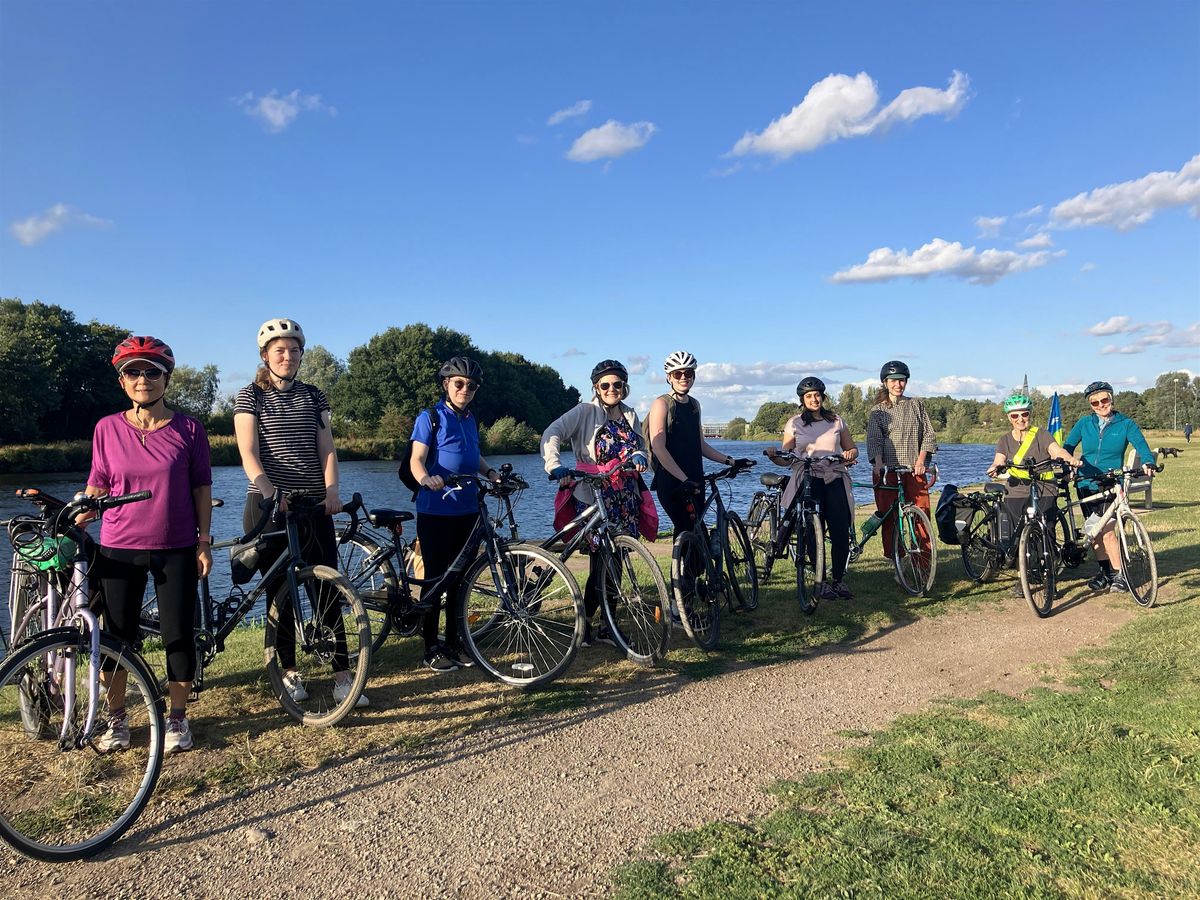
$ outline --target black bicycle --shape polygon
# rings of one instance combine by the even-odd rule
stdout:
[[[752,547],[746,529],[739,516],[726,508],[718,482],[736,477],[756,463],[752,460],[735,460],[734,464],[702,477],[702,482],[708,485],[707,498],[696,509],[696,504],[689,501],[688,507],[694,518],[693,528],[676,535],[672,556],[672,587],[682,625],[687,634],[701,649],[712,650],[719,641],[722,602],[727,603],[730,609],[755,609],[758,603],[758,580]],[[710,529],[705,520],[710,510],[715,514],[714,524]]]
[[[370,627],[365,608],[356,591],[337,570],[323,565],[309,566],[304,561],[305,520],[324,513],[323,498],[297,491],[280,492],[260,504],[262,515],[257,526],[241,538],[213,543],[213,551],[229,549],[233,585],[225,598],[212,598],[207,577],[200,578],[200,607],[196,631],[197,667],[192,693],[197,694],[204,688],[204,671],[225,648],[225,640],[260,602],[267,602],[264,639],[266,670],[273,692],[287,713],[306,726],[325,727],[339,723],[356,705],[367,681],[371,652]],[[254,578],[258,555],[267,550],[270,541],[286,537],[286,552],[280,554],[255,586],[247,591],[243,586]],[[160,636],[156,602],[152,600],[143,609],[141,624],[144,634]],[[300,677],[300,690],[296,688],[295,675]]]
[[[518,688],[538,688],[550,683],[569,667],[583,638],[585,618],[578,585],[562,561],[537,546],[521,543],[513,511],[513,498],[529,486],[504,463],[498,484],[472,475],[444,475],[447,493],[478,485],[479,518],[471,535],[446,572],[436,578],[415,577],[412,549],[403,535],[403,523],[412,519],[412,513],[380,508],[367,512],[368,522],[377,529],[373,534],[362,534],[358,512],[361,502],[347,506],[352,521],[338,532],[342,567],[351,584],[361,586],[376,622],[382,623],[376,640],[381,642],[391,628],[412,634],[420,626],[420,618],[431,606],[415,599],[416,589],[422,597],[437,597],[452,578],[462,576],[459,591],[453,602],[464,646],[474,661],[493,678]],[[493,516],[487,500],[497,500],[497,513]],[[508,529],[511,538],[501,537],[500,528]]]
[[[596,500],[541,545],[543,549],[556,553],[564,563],[594,536],[597,542],[591,553],[601,555],[604,575],[601,584],[601,607],[614,641],[632,662],[646,666],[653,665],[666,655],[670,636],[669,600],[665,580],[653,554],[638,540],[628,535],[615,534],[599,494],[602,486],[618,477],[630,477],[636,467],[627,463],[606,473],[591,473],[569,469],[568,477],[584,482],[596,491]]]

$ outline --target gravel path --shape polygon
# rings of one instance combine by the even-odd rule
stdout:
[[[542,897],[603,895],[613,864],[632,858],[652,835],[721,818],[743,818],[768,812],[774,803],[761,786],[817,769],[828,751],[847,745],[844,729],[876,730],[900,713],[916,711],[940,696],[973,696],[988,688],[1017,693],[1038,682],[1041,666],[1057,664],[1083,646],[1102,643],[1135,611],[1097,597],[1039,622],[1016,600],[1001,610],[965,612],[904,623],[854,642],[827,648],[804,660],[747,668],[697,683],[654,672],[626,687],[597,694],[586,709],[480,728],[435,749],[374,754],[231,796],[153,808],[113,851],[96,860],[51,868],[0,849],[0,881],[7,896],[279,897]]]

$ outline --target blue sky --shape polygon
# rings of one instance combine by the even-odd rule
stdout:
[[[703,364],[697,390],[711,419],[751,414],[763,400],[791,398],[799,377],[816,371],[831,385],[873,381],[883,360],[902,357],[914,370],[913,392],[994,398],[1019,382],[1071,390],[1099,377],[1140,390],[1166,369],[1200,370],[1200,4],[1170,3],[785,4],[781,3],[80,3],[0,1],[0,295],[42,300],[168,340],[183,363],[219,365],[227,390],[249,379],[258,323],[276,314],[298,318],[311,338],[341,356],[388,326],[420,321],[466,330],[482,348],[513,350],[554,366],[580,388],[597,358],[620,357],[635,370],[633,398],[644,408],[662,386],[660,360],[674,348],[691,349]]]

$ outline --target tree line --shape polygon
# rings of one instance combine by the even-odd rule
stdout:
[[[1154,386],[1140,392],[1125,390],[1114,393],[1114,405],[1117,410],[1133,419],[1144,429],[1181,429],[1186,421],[1197,425],[1200,418],[1200,378],[1180,370],[1159,375]],[[940,440],[947,442],[960,441],[970,433],[985,430],[1002,431],[1008,424],[1001,402],[939,396],[922,398]],[[725,437],[732,439],[772,439],[779,436],[788,420],[802,409],[796,402],[773,401],[762,404],[752,420],[740,418],[730,420]],[[831,405],[855,435],[865,434],[869,410],[875,402],[875,391],[865,392],[856,385],[846,384]],[[1084,393],[1059,394],[1061,416],[1065,433],[1077,420],[1092,412]],[[1031,390],[1033,423],[1044,427],[1049,417],[1051,398],[1036,390]]]
[[[486,375],[473,407],[490,447],[528,446],[553,419],[579,401],[578,391],[565,385],[557,371],[512,352],[480,350],[467,334],[451,329],[418,323],[388,329],[352,351],[344,362],[321,345],[308,345],[298,377],[321,388],[330,397],[336,435],[351,439],[406,440],[416,416],[440,400],[441,390],[437,372],[443,361],[458,354],[479,360]],[[55,305],[0,298],[0,393],[0,443],[29,443],[89,439],[96,420],[128,405],[110,364],[115,344],[131,333],[127,327],[94,321],[81,324],[71,311]],[[213,435],[232,434],[233,393],[222,393],[217,365],[179,365],[172,376],[166,400],[171,407],[199,418]]]

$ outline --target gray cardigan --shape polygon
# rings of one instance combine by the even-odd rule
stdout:
[[[560,446],[563,441],[569,441],[578,461],[595,464],[594,450],[596,436],[607,419],[607,412],[597,397],[590,401],[581,402],[554,421],[543,432],[541,450],[544,461],[544,469],[548,474],[560,465]],[[625,419],[641,442],[640,420],[634,408],[622,403],[619,408]],[[581,483],[576,485],[574,492],[576,499],[589,504],[594,501],[594,493],[590,487]]]

